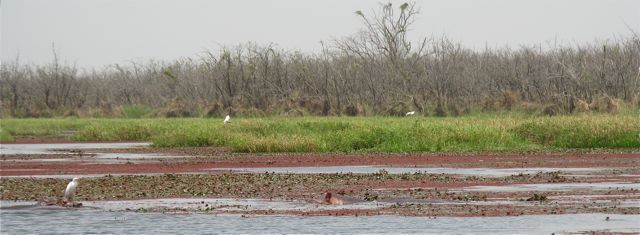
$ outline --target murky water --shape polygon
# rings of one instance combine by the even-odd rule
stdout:
[[[212,168],[209,170],[238,171],[236,172],[259,173],[269,172],[278,173],[316,174],[346,173],[369,174],[385,171],[390,174],[417,173],[440,174],[475,175],[476,176],[494,176],[496,177],[523,174],[531,174],[553,172],[559,171],[563,173],[582,173],[602,171],[607,169],[595,168],[453,168],[431,167],[405,167],[383,166],[325,166],[321,167],[267,167],[245,168]]]
[[[257,199],[225,198],[174,198],[127,200],[105,201],[81,201],[84,208],[97,208],[102,210],[117,211],[145,209],[172,209],[177,208],[190,210],[194,210],[212,208],[219,212],[239,211],[245,212],[265,210],[282,211],[317,211],[347,209],[373,209],[385,207],[392,205],[396,203],[391,201],[383,202],[358,200],[342,197],[341,198],[348,202],[343,205],[331,205],[321,204],[313,201],[297,200],[279,200]],[[29,210],[44,210],[53,208],[64,209],[63,207],[49,206],[42,206],[38,205],[34,202],[24,201],[0,201],[0,208],[10,210],[14,209]]]
[[[307,201],[297,200],[288,200],[247,199],[229,198],[169,198],[165,199],[131,200],[119,201],[107,201],[83,202],[84,206],[97,207],[110,210],[123,210],[127,208],[133,209],[142,208],[174,208],[195,209],[209,207],[216,208],[217,211],[251,211],[262,210],[289,211],[293,210],[302,211],[337,210],[338,209],[372,209],[392,205],[392,203],[384,203],[364,201],[342,205],[326,205]]]
[[[62,149],[89,149],[112,148],[124,148],[145,147],[150,145],[150,143],[144,143],[137,142],[133,143],[57,143],[35,144],[0,144],[0,154],[49,154],[60,153],[51,150]]]
[[[0,211],[2,233],[14,234],[33,233],[130,233],[164,234],[179,233],[183,234],[222,233],[390,233],[455,233],[510,234],[514,233],[527,234],[543,234],[601,230],[623,232],[640,232],[640,215],[591,214],[541,215],[505,217],[439,217],[435,219],[424,217],[379,216],[339,217],[324,216],[318,217],[286,216],[257,216],[243,217],[235,215],[217,215],[193,213],[180,214],[168,213],[141,213],[117,211],[113,212],[85,209],[61,209],[59,210],[4,210]],[[610,217],[610,221],[605,221],[605,217]]]
[[[20,159],[20,161],[27,162],[83,162],[90,161],[91,163],[102,164],[134,163],[146,160],[158,160],[165,159],[190,157],[188,156],[182,156],[148,153],[101,153],[98,149],[127,148],[147,147],[151,143],[134,143],[72,143],[50,144],[4,144],[0,145],[0,154],[51,154],[68,153],[59,150],[74,149],[92,149],[92,151],[81,155],[70,155],[74,157],[34,159]]]

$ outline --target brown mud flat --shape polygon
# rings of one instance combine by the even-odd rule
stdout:
[[[81,153],[75,154],[61,153],[59,154],[0,154],[0,161],[21,160],[45,159],[66,159],[80,157],[86,157],[95,156],[95,154],[79,154]]]
[[[635,185],[640,183],[640,153],[556,153],[520,154],[293,154],[234,154],[223,148],[163,148],[143,147],[127,149],[69,149],[49,155],[1,155],[0,160],[0,187],[2,200],[36,200],[46,197],[60,197],[68,179],[9,178],[13,176],[63,175],[78,176],[93,174],[107,174],[103,177],[83,178],[77,193],[78,200],[95,200],[99,201],[166,198],[247,198],[314,201],[325,192],[332,192],[342,198],[356,198],[355,203],[373,201],[396,201],[390,205],[372,208],[326,208],[319,210],[247,210],[234,212],[198,209],[145,208],[141,211],[178,211],[216,213],[238,213],[246,215],[285,214],[309,216],[320,215],[346,216],[383,215],[430,216],[510,216],[538,214],[597,213],[640,214],[640,188],[621,188],[553,190],[549,189],[512,191],[464,191],[469,187],[513,187],[530,184],[544,185],[565,184],[629,183]],[[503,176],[470,176],[447,174],[390,174],[383,172],[368,174],[304,174],[238,173],[221,170],[214,171],[210,168],[291,167],[349,166],[363,166],[367,165],[467,168],[596,168],[604,171],[582,173],[552,172]],[[100,153],[155,153],[179,156],[174,158],[142,159],[113,163],[98,162],[95,155]],[[112,176],[108,174],[148,174],[161,174]],[[446,202],[430,204],[429,200]],[[621,206],[623,202],[630,202],[630,206]],[[58,157],[61,161],[49,161]]]
[[[222,147],[187,147],[167,148],[142,147],[130,149],[85,149],[81,151],[90,152],[113,153],[146,153],[204,157],[215,157],[210,159],[196,158],[190,159],[197,161],[208,160],[222,165],[218,167],[285,167],[308,166],[337,166],[360,165],[393,165],[412,166],[455,167],[459,168],[472,167],[512,168],[521,167],[610,167],[634,165],[640,166],[640,152],[633,150],[626,150],[629,152],[615,153],[605,153],[585,151],[569,151],[565,153],[466,153],[462,154],[450,153],[386,154],[330,154],[306,153],[244,154],[232,153],[230,149]]]
[[[322,197],[324,192],[332,192],[340,199],[344,199],[346,207],[325,205],[320,209],[277,210],[245,209],[230,211],[220,209],[229,206],[191,208],[150,206],[131,209],[140,212],[173,212],[257,215],[346,216],[387,215],[420,216],[509,216],[545,214],[596,213],[631,214],[640,214],[640,190],[635,188],[630,189],[611,187],[604,190],[594,190],[584,189],[561,191],[519,191],[515,192],[485,191],[479,192],[462,190],[466,187],[479,186],[509,186],[534,183],[554,185],[559,179],[563,183],[583,182],[579,179],[564,178],[553,173],[540,173],[533,175],[494,178],[488,177],[463,177],[427,174],[394,175],[388,174],[221,174],[179,175],[169,174],[153,176],[110,176],[82,179],[76,196],[77,200],[104,201],[179,198],[225,198],[305,201],[315,205]],[[0,178],[1,200],[27,200],[34,201],[43,198],[60,197],[68,179],[38,179],[32,178],[14,179]],[[350,208],[349,205],[377,201],[386,205],[372,208]],[[624,206],[631,199],[631,205]]]
[[[586,207],[579,205],[564,205],[558,206],[541,204],[537,206],[487,205],[475,205],[471,204],[455,205],[422,204],[399,205],[377,209],[345,209],[310,211],[286,211],[282,212],[266,211],[252,211],[248,213],[242,212],[246,214],[267,215],[276,213],[286,215],[286,214],[306,216],[365,216],[388,215],[414,216],[431,217],[453,217],[502,216],[537,215],[548,214],[568,214],[591,213],[633,214],[640,214],[640,207],[628,208],[624,208],[608,207],[605,205]]]
[[[206,147],[182,148],[162,148],[142,147],[140,148],[118,149],[68,149],[64,151],[56,151],[56,155],[44,157],[40,155],[1,155],[0,160],[0,176],[72,174],[80,175],[85,174],[170,173],[200,172],[205,173],[217,173],[210,168],[286,167],[354,166],[373,165],[420,167],[481,168],[538,168],[542,167],[565,168],[605,168],[640,167],[640,153],[585,153],[523,154],[370,154],[237,154],[231,153],[225,148]],[[130,154],[135,153],[150,153],[181,157],[157,159],[138,159],[112,164],[100,163],[92,160],[91,156],[96,153]],[[62,162],[58,161],[33,161],[32,159],[44,158],[48,159],[76,157],[82,155],[81,161]]]

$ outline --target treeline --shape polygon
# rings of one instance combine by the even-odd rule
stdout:
[[[418,12],[412,4],[403,4],[397,8],[389,4],[383,6],[373,19],[359,11],[355,13],[363,19],[364,29],[350,37],[322,44],[322,53],[308,54],[283,50],[271,45],[244,44],[207,53],[199,58],[182,59],[171,62],[153,62],[110,66],[101,71],[81,72],[73,66],[61,63],[57,56],[49,65],[22,65],[17,61],[3,63],[0,69],[1,115],[19,117],[76,116],[155,116],[178,117],[235,115],[240,116],[289,115],[401,115],[414,109],[424,115],[453,116],[476,111],[520,110],[551,115],[580,112],[618,112],[622,106],[633,108],[640,106],[640,38],[636,35],[627,38],[595,44],[560,47],[525,46],[515,49],[505,48],[474,51],[446,39],[409,42],[406,35],[413,18]]]

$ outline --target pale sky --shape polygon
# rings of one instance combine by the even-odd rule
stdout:
[[[250,41],[260,44],[272,43],[283,49],[316,52],[321,50],[320,41],[329,42],[333,39],[354,34],[361,26],[361,21],[353,12],[361,9],[366,15],[385,1],[355,0],[227,0],[223,1],[205,0],[0,0],[0,60],[13,61],[19,53],[21,63],[45,64],[53,60],[52,43],[65,62],[84,68],[99,68],[112,63],[144,62],[150,60],[170,60],[182,57],[196,57],[205,50],[217,51],[221,45],[231,46]],[[410,33],[413,39],[429,36],[446,36],[453,41],[460,42],[466,47],[481,50],[486,46],[517,48],[521,45],[543,44],[548,45],[554,41],[563,44],[576,44],[618,39],[630,35],[629,27],[640,33],[640,0],[438,0],[428,1],[414,1],[421,11]],[[406,1],[392,1],[396,7]]]

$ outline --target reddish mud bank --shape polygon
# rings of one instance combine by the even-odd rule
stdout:
[[[141,212],[190,212],[224,214],[262,215],[284,214],[308,216],[362,216],[385,215],[424,216],[509,216],[543,214],[595,213],[640,214],[640,191],[636,188],[609,186],[596,190],[587,188],[558,191],[500,191],[499,187],[511,187],[526,183],[538,183],[542,185],[555,185],[554,180],[571,181],[571,179],[561,178],[553,173],[542,173],[534,176],[521,176],[502,178],[488,178],[476,177],[456,178],[439,175],[405,175],[369,174],[363,175],[297,174],[244,174],[121,176],[90,178],[83,179],[76,196],[79,200],[102,201],[141,199],[195,198],[196,203],[202,201],[198,206],[179,204],[159,205],[151,203],[139,203],[130,210]],[[0,179],[0,186],[5,189],[2,193],[2,200],[36,200],[40,198],[61,197],[60,190],[64,188],[68,180],[62,179]],[[275,200],[274,207],[262,207],[249,203],[249,207],[234,201],[209,206],[207,198],[261,199],[265,202]],[[333,193],[343,203],[329,204],[322,200],[325,191]],[[498,187],[497,191],[465,191],[466,187],[481,186]],[[291,201],[302,202],[289,205]]]
[[[167,148],[138,147],[121,149],[67,149],[44,154],[0,154],[0,177],[61,175],[74,176],[101,174],[155,174],[140,176],[118,176],[86,178],[78,192],[80,199],[104,201],[116,199],[207,197],[212,198],[251,198],[293,200],[312,202],[325,192],[332,192],[345,202],[345,207],[322,206],[318,209],[242,210],[234,211],[200,208],[195,211],[207,213],[237,213],[249,216],[254,215],[286,214],[308,216],[328,215],[335,216],[395,215],[436,217],[443,216],[510,216],[540,214],[597,213],[640,214],[640,191],[637,186],[640,181],[640,153],[606,153],[496,154],[235,154],[224,148]],[[553,168],[551,172],[539,172],[498,176],[458,175],[449,173],[437,174],[390,174],[385,171],[363,174],[289,174],[241,173],[223,170],[210,170],[217,168],[367,166],[376,166],[458,168]],[[20,179],[0,178],[0,186],[8,190],[2,192],[2,200],[32,200],[46,196],[53,197],[69,182],[65,179]],[[595,171],[562,171],[561,168],[593,168]],[[371,203],[376,201],[382,203],[371,208],[358,207],[359,203]],[[146,208],[141,211],[172,211],[164,208]],[[160,154],[145,158],[134,154]],[[174,208],[178,211],[191,211],[184,208]],[[219,209],[230,205],[221,205]]]
[[[281,167],[304,166],[335,166],[358,165],[381,165],[455,167],[463,168],[472,167],[512,168],[519,167],[611,167],[635,165],[640,167],[640,153],[548,153],[526,154],[499,153],[491,154],[368,154],[364,155],[354,154],[291,154],[287,153],[277,154],[231,154],[229,149],[208,147],[202,148],[195,147],[171,148],[149,148],[123,149],[100,149],[99,152],[120,153],[151,153],[175,155],[204,156],[214,156],[219,157],[211,160],[223,167]]]
[[[424,205],[419,204],[417,205],[403,205],[378,209],[343,209],[331,210],[309,211],[287,211],[281,214],[288,214],[306,216],[365,216],[388,215],[414,216],[433,217],[462,217],[495,216],[511,216],[528,215],[551,214],[567,214],[590,213],[638,214],[640,214],[640,208],[620,208],[612,206],[596,207],[585,207],[581,205],[570,205],[554,206],[550,205],[530,206],[522,206],[502,205],[498,206],[476,205],[469,204],[463,205],[436,205],[438,204]],[[273,213],[272,211],[252,211],[247,214],[255,214],[259,215]]]
[[[33,159],[43,158],[25,155],[1,155],[0,176],[40,175],[61,174],[107,174],[146,173],[176,173],[193,172],[216,173],[207,169],[217,168],[276,167],[305,167],[371,165],[469,168],[529,168],[542,167],[565,168],[603,168],[640,167],[640,154],[634,153],[612,154],[531,154],[527,155],[507,154],[477,155],[439,155],[435,154],[409,155],[353,155],[331,154],[265,154],[261,155],[241,154],[227,154],[224,149],[216,148],[185,148],[163,149],[159,152],[157,148],[134,148],[130,149],[110,150],[114,152],[129,153],[166,153],[174,155],[194,155],[199,157],[188,157],[165,159],[153,159],[125,161],[114,164],[105,164],[93,162],[91,157],[85,157],[80,160],[67,162],[53,161],[38,161]],[[60,158],[68,158],[74,155],[56,155],[45,159]],[[96,151],[78,150],[84,153],[91,153]]]
[[[23,160],[44,159],[64,159],[73,158],[79,156],[78,154],[0,154],[0,161]],[[88,156],[92,156],[90,155],[85,155]]]

